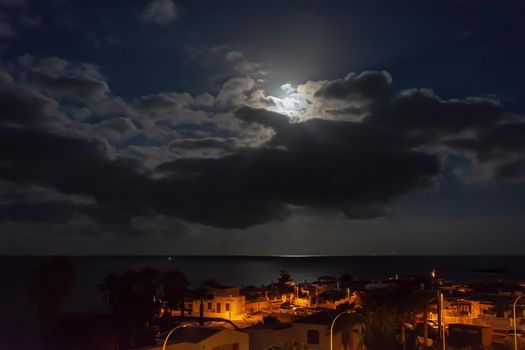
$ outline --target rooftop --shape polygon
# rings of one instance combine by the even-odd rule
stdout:
[[[464,299],[468,301],[469,300],[499,304],[508,304],[513,302],[516,298],[515,296],[504,295],[494,294],[477,294],[472,296],[464,298]]]
[[[334,318],[339,312],[334,310],[327,310],[318,313],[306,316],[295,321],[293,322],[296,323],[317,324],[330,326]]]
[[[170,337],[168,344],[185,343],[190,343],[197,344],[203,340],[211,336],[224,330],[225,329],[220,328],[202,327],[183,327],[174,331]]]

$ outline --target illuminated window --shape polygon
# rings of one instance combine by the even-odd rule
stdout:
[[[310,344],[319,344],[319,332],[316,330],[308,330],[307,333],[307,343]]]

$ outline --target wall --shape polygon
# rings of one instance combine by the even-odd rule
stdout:
[[[203,340],[199,344],[185,343],[171,344],[166,347],[167,350],[250,350],[249,345],[249,336],[247,333],[225,329]],[[144,350],[162,350],[162,345],[159,346],[144,348]]]
[[[245,297],[243,296],[234,297],[224,296],[214,296],[213,299],[208,300],[204,300],[204,317],[218,317],[228,319],[236,320],[240,320],[246,315],[245,304]],[[192,309],[193,309],[191,316],[199,316],[200,300],[194,300]],[[226,310],[226,304],[229,304],[230,310]],[[220,313],[219,310],[218,304],[220,304]],[[209,308],[209,303],[211,304],[211,308]]]
[[[201,343],[201,350],[249,350],[249,337],[248,333],[237,331],[225,329],[224,330],[208,338]],[[220,349],[214,349],[219,347],[223,347]],[[238,346],[231,346],[235,344]]]
[[[257,312],[261,310],[271,309],[270,308],[270,303],[268,300],[264,299],[263,300],[249,301],[245,303],[245,308],[246,312],[251,313]]]

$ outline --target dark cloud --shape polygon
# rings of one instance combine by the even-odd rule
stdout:
[[[379,127],[365,123],[314,119],[299,123],[290,123],[289,118],[278,113],[266,111],[261,109],[241,108],[236,113],[237,117],[245,121],[257,123],[273,128],[277,133],[269,143],[275,147],[283,146],[291,150],[306,150],[314,152],[321,149],[328,151],[332,150],[337,151],[360,152],[375,152],[379,153],[384,150],[392,150],[407,151],[416,144],[394,133]]]
[[[462,169],[457,173],[468,174],[469,180],[478,179],[486,180],[523,179],[523,158],[522,153],[525,148],[525,128],[520,118],[509,113],[498,100],[475,97],[459,99],[443,99],[430,90],[417,88],[396,91],[392,88],[389,74],[384,72],[366,72],[358,75],[351,74],[344,79],[325,82],[311,82],[305,85],[306,89],[313,97],[318,111],[325,112],[328,118],[339,115],[350,120],[357,115],[362,117],[360,124],[384,130],[386,134],[397,135],[398,139],[393,141],[392,145],[404,145],[408,147],[419,147],[433,153],[447,147],[446,153],[451,150],[467,152],[475,160],[469,170]],[[369,137],[361,133],[352,137],[358,140],[361,136]],[[339,105],[329,104],[334,100],[340,101]],[[371,143],[377,143],[375,139],[369,139]]]
[[[68,98],[81,101],[100,101],[106,99],[110,93],[108,84],[103,76],[99,71],[98,67],[92,64],[85,63],[75,64],[56,57],[39,58],[29,55],[24,55],[18,60],[21,67],[25,72],[28,78],[43,91],[53,96]]]
[[[208,148],[212,149],[214,148],[232,151],[236,149],[237,142],[233,139],[228,139],[206,138],[202,138],[200,139],[185,139],[176,141],[170,145],[170,149],[185,149],[192,150],[197,149]]]
[[[0,38],[14,38],[16,34],[16,32],[12,25],[9,21],[8,16],[1,13],[0,14]]]
[[[224,139],[220,138],[200,138],[198,139],[184,139],[175,141],[169,146],[169,150],[179,156],[192,157],[210,157],[208,156],[219,157],[234,153],[241,148],[236,138],[228,138]]]
[[[310,82],[302,86],[303,90],[312,95],[317,111],[332,116],[349,116],[348,120],[356,120],[351,117],[361,116],[364,123],[368,123],[387,130],[401,134],[406,137],[418,139],[423,143],[430,141],[439,136],[449,136],[471,130],[483,130],[502,121],[507,117],[507,113],[501,103],[493,99],[474,97],[470,97],[462,99],[444,99],[436,95],[432,90],[424,89],[409,89],[397,91],[393,88],[390,74],[383,71],[368,71],[358,75],[351,73],[345,79],[317,82]]]
[[[158,93],[160,94],[146,96],[142,97],[133,103],[134,107],[141,111],[150,111],[167,110],[182,106],[188,106],[191,101],[191,97],[187,94],[180,94]]]
[[[140,232],[133,225],[134,217],[149,217],[155,214],[149,206],[146,194],[151,187],[151,180],[136,160],[121,158],[111,159],[104,144],[96,140],[90,140],[55,134],[39,130],[1,127],[0,132],[0,178],[21,188],[28,187],[22,194],[14,194],[0,197],[0,221],[15,222],[37,222],[45,224],[63,224],[81,234],[102,234],[106,233],[133,234]],[[35,185],[51,191],[52,195],[42,195],[41,191],[33,189]],[[54,199],[53,197],[70,197],[70,199]],[[80,200],[75,197],[80,196]]]
[[[218,106],[223,107],[228,107],[237,106],[245,104],[247,100],[247,96],[248,92],[252,90],[255,86],[255,82],[252,78],[248,77],[236,77],[230,79],[223,84],[222,88],[218,93],[216,102]]]
[[[42,201],[40,202],[13,202],[0,204],[0,222],[4,221],[35,222],[53,223],[60,222],[64,223],[71,219],[76,214],[85,206],[65,201]]]
[[[470,138],[463,138],[449,141],[447,144],[453,147],[474,152],[480,161],[483,161],[506,154],[521,154],[525,149],[525,123],[520,122],[516,123],[508,123],[500,124],[479,132]]]
[[[427,90],[412,89],[403,91],[384,104],[375,104],[365,122],[374,124],[391,130],[400,132],[406,135],[427,138],[442,135],[446,136],[459,133],[469,129],[477,129],[489,127],[502,120],[506,113],[502,105],[493,100],[478,98],[470,98],[458,100],[444,100]]]
[[[193,124],[204,123],[209,121],[207,112],[199,108],[203,102],[202,96],[197,102],[189,93],[178,93],[162,92],[160,93],[141,97],[132,102],[132,107],[142,116],[142,120],[146,120],[147,122],[162,123],[172,127],[181,123],[189,123]]]
[[[39,26],[42,24],[42,18],[38,16],[33,16],[25,14],[23,14],[19,16],[19,21],[21,25],[27,28],[31,28]]]
[[[147,186],[144,176],[138,173],[138,165],[133,161],[120,158],[112,161],[106,154],[103,143],[91,141],[39,131],[16,128],[5,128],[0,128],[0,172],[3,179],[13,183],[28,184],[37,184],[44,187],[49,187],[65,193],[86,195],[94,197],[98,204],[116,208],[131,215],[142,212],[144,206],[139,202],[140,194]]]
[[[359,74],[351,73],[349,74],[343,79],[329,81],[322,85],[320,89],[315,92],[315,97],[334,99],[342,99],[363,98],[367,99],[382,100],[388,98],[391,93],[391,89],[392,79],[389,73],[385,71],[366,71]]]
[[[142,19],[146,22],[150,22],[162,25],[170,22],[176,19],[178,15],[178,10],[175,4],[172,0],[152,0],[146,7],[142,15]]]
[[[453,149],[464,151],[473,156],[478,165],[487,165],[491,173],[489,176],[496,180],[510,179],[513,180],[525,180],[525,123],[521,122],[509,122],[507,123],[502,123],[478,132],[470,137],[460,138],[448,141],[446,144]]]
[[[344,210],[355,216],[359,211],[356,207],[378,203],[384,204],[397,195],[421,187],[430,185],[440,169],[436,157],[412,151],[400,145],[393,147],[395,136],[387,140],[383,131],[356,123],[315,120],[294,124],[289,124],[285,116],[262,110],[242,108],[236,114],[245,121],[255,121],[275,128],[276,134],[266,147],[241,151],[233,155],[217,159],[183,159],[163,164],[158,169],[168,173],[157,193],[156,199],[161,201],[171,197],[178,199],[171,205],[172,214],[182,212],[187,219],[215,226],[244,227],[259,223],[284,215],[286,205],[291,205],[340,210]]]
[[[495,177],[499,179],[525,179],[525,158],[515,161],[510,161],[503,164],[496,168]]]
[[[397,195],[432,183],[434,176],[440,172],[436,157],[410,150],[395,137],[375,128],[357,123],[319,120],[290,124],[285,116],[266,111],[243,108],[237,112],[238,117],[247,122],[256,121],[274,128],[276,133],[266,147],[255,149],[242,149],[231,155],[220,158],[186,158],[162,164],[157,170],[163,173],[162,177],[154,179],[141,171],[138,162],[121,158],[109,159],[103,144],[96,142],[38,131],[4,128],[0,129],[0,142],[1,174],[4,179],[16,183],[34,183],[66,193],[86,195],[95,198],[96,205],[81,209],[83,213],[100,222],[119,222],[126,226],[134,216],[150,216],[156,213],[206,225],[225,227],[246,227],[262,223],[288,215],[287,205],[345,211],[350,217],[382,215],[383,209],[363,210],[360,206],[383,205]],[[177,141],[178,148],[213,147],[233,147],[232,141],[209,140]]]
[[[97,67],[89,64],[76,64],[56,58],[40,59],[25,55],[18,61],[23,71],[23,81],[16,84],[8,73],[0,75],[0,101],[3,107],[0,113],[0,179],[22,186],[36,185],[64,194],[66,198],[5,198],[0,207],[0,221],[72,224],[84,217],[95,226],[86,226],[87,232],[97,226],[116,232],[137,232],[137,227],[152,228],[158,220],[165,228],[173,223],[178,228],[184,222],[227,228],[244,228],[285,218],[299,208],[323,212],[341,212],[349,219],[372,218],[388,215],[396,197],[415,190],[435,186],[442,172],[439,153],[430,148],[438,146],[450,150],[472,153],[478,162],[490,162],[504,153],[507,157],[494,173],[496,178],[514,178],[523,176],[524,124],[505,122],[508,114],[499,102],[482,98],[442,99],[428,90],[413,89],[394,91],[388,72],[369,72],[348,75],[345,79],[311,83],[308,88],[313,101],[308,103],[333,107],[332,113],[360,113],[363,120],[318,118],[302,120],[266,110],[245,107],[256,82],[250,77],[237,77],[226,81],[216,96],[165,92],[137,98],[131,103],[113,97]],[[75,100],[73,106],[94,117],[66,119],[70,100]],[[90,198],[90,202],[80,202],[66,197],[78,195]],[[240,60],[239,53],[230,53],[230,60]],[[155,158],[161,159],[152,166],[147,161]],[[75,127],[54,128],[56,123]]]
[[[13,6],[22,7],[27,6],[27,4],[25,0],[0,0],[0,5],[5,6]]]
[[[138,129],[131,119],[120,117],[105,120],[93,126],[96,130],[100,133],[108,140],[114,143],[137,134]]]
[[[45,127],[49,127],[57,122],[62,121],[58,111],[58,105],[55,100],[46,96],[35,90],[22,87],[16,85],[8,81],[0,85],[0,104],[1,108],[0,115],[0,124],[21,125],[27,125]]]
[[[43,87],[46,91],[56,95],[74,98],[79,98],[90,100],[99,100],[104,99],[108,92],[108,88],[106,83],[102,81],[90,79],[85,79],[73,77],[56,77],[45,74],[36,74],[34,80]]]
[[[242,107],[236,110],[236,117],[241,120],[250,123],[256,123],[273,128],[275,130],[284,130],[291,126],[287,117],[281,114],[275,112],[271,112],[265,109],[257,108]]]

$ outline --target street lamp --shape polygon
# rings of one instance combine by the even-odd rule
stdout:
[[[164,341],[163,345],[162,350],[165,350],[167,345],[168,339],[174,331],[180,328],[186,327],[192,325],[189,323],[183,323],[173,328],[167,335]]]
[[[444,297],[443,293],[440,293],[440,305],[441,303],[440,312],[440,316],[442,323],[442,346],[443,350],[446,350],[446,327],[444,319]]]
[[[330,350],[333,350],[333,328],[337,319],[344,314],[349,314],[353,311],[351,310],[346,310],[336,315],[331,324],[330,331]]]
[[[519,295],[515,300],[513,304],[513,319],[514,337],[514,349],[516,350],[518,349],[517,340],[517,327],[516,310],[516,306],[517,302],[525,295]]]
[[[435,300],[439,305],[439,329],[441,337],[442,343],[442,350],[446,350],[446,324],[444,318],[444,310],[446,305],[450,305],[451,303],[446,301],[444,298],[444,294],[442,293],[438,290],[438,296],[437,298],[433,298],[427,301],[427,306],[431,301]],[[427,339],[425,337],[425,346],[427,345],[426,343]],[[424,327],[425,329],[427,326],[425,322]]]

